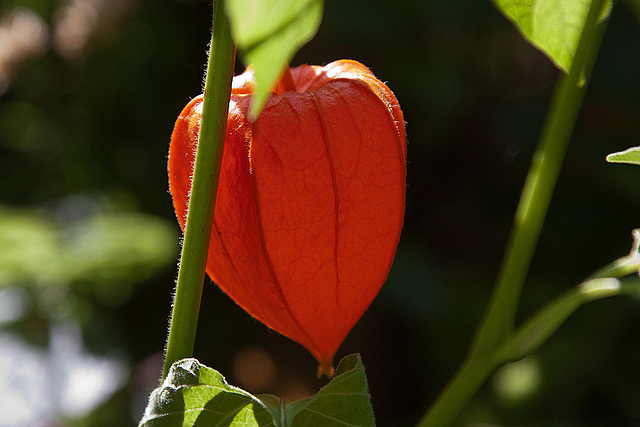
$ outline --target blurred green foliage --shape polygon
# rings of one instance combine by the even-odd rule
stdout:
[[[0,286],[22,285],[49,286],[72,286],[77,283],[83,291],[91,293],[102,302],[116,305],[127,300],[131,291],[131,284],[146,280],[165,264],[174,259],[176,234],[166,221],[149,215],[118,213],[96,215],[63,228],[41,215],[25,210],[6,210],[0,211],[0,245],[3,249],[0,255]]]
[[[8,336],[39,357],[42,375],[72,391],[73,375],[63,375],[51,358],[61,342],[60,325],[76,324],[81,333],[74,342],[85,360],[119,361],[120,380],[86,411],[68,409],[59,392],[40,399],[51,402],[32,419],[72,426],[135,425],[159,377],[179,241],[166,178],[166,152],[175,117],[190,98],[200,93],[210,26],[210,3],[204,0],[134,1],[3,0],[0,4],[0,28],[5,28],[19,9],[27,35],[10,46],[23,48],[0,58],[0,291],[0,305],[8,300],[16,315],[3,315],[0,339]],[[366,64],[393,89],[403,107],[408,133],[408,193],[404,235],[388,283],[336,356],[360,352],[366,367],[377,421],[380,426],[413,425],[460,364],[490,293],[518,198],[558,72],[542,53],[529,45],[489,1],[327,1],[318,35],[296,55],[292,63],[324,64],[339,58],[354,58]],[[637,145],[640,140],[640,15],[637,1],[617,1],[523,295],[521,320],[605,264],[629,252],[631,229],[639,227],[640,192],[638,167],[606,164],[605,155]],[[640,308],[635,300],[611,299],[583,307],[533,356],[503,370],[480,391],[459,419],[458,425],[589,426],[640,424]],[[316,391],[323,383],[314,379],[316,363],[302,348],[255,322],[210,283],[205,288],[195,357],[249,391],[300,397]],[[258,347],[277,370],[265,383],[246,384],[241,356]],[[11,383],[4,370],[0,370],[0,386]],[[2,341],[0,358],[11,348]]]

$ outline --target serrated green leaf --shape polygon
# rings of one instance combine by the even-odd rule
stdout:
[[[355,354],[343,358],[337,368],[335,377],[313,397],[290,403],[286,408],[286,427],[340,427],[351,426],[368,427],[375,426],[374,415],[370,400],[365,372],[360,355]]]
[[[201,364],[195,359],[184,359],[174,363],[162,385],[152,392],[144,415],[138,427],[164,427],[185,426],[220,427],[224,426],[245,427],[253,427],[276,426],[273,418],[262,402],[244,390],[229,385],[221,374],[213,369]]]
[[[252,118],[257,117],[278,77],[300,47],[306,43],[315,35],[322,19],[323,5],[322,0],[226,0],[225,5],[230,20],[233,38],[246,62],[254,67],[256,86],[250,113]]]
[[[566,72],[570,69],[592,0],[493,0],[497,7],[512,21],[527,40],[543,52],[560,68]],[[608,0],[603,17],[609,14],[612,3]]]
[[[632,147],[626,150],[619,152],[609,154],[606,158],[607,161],[613,163],[624,163],[631,164],[640,165],[640,146],[636,147]]]
[[[229,385],[220,373],[201,364],[196,359],[184,359],[173,364],[163,384],[153,391],[139,427],[209,426],[260,427],[267,426],[290,427],[370,427],[375,426],[373,411],[370,400],[364,367],[358,353],[343,358],[337,368],[335,377],[313,397],[295,401],[287,401],[285,405],[278,397],[263,394],[258,398],[241,389]]]

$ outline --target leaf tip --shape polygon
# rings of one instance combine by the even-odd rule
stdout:
[[[635,164],[640,165],[640,146],[632,147],[622,151],[612,153],[606,156],[606,161],[610,163],[620,163]]]

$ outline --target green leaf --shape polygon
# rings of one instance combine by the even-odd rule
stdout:
[[[152,392],[144,415],[138,427],[163,426],[219,426],[235,426],[250,427],[275,426],[275,422],[263,403],[255,397],[243,390],[229,385],[221,374],[213,369],[202,365],[196,359],[184,359],[174,363],[162,385]]]
[[[341,427],[350,426],[369,427],[375,425],[373,410],[370,402],[365,372],[360,355],[354,354],[344,357],[339,364],[333,379],[314,396],[304,399],[293,401],[288,400],[284,402],[278,397],[270,395],[259,395],[260,399],[266,406],[277,421],[278,427]]]
[[[230,20],[233,38],[246,62],[253,65],[257,84],[250,113],[252,118],[256,118],[261,110],[271,90],[284,68],[291,60],[299,48],[313,38],[321,22],[323,10],[323,0],[225,0],[227,14]]]
[[[571,66],[592,0],[493,0],[497,7],[512,21],[527,40],[543,52],[561,69],[568,73]],[[609,14],[612,2],[608,1],[601,19]]]
[[[640,146],[636,147],[632,147],[626,150],[619,152],[609,154],[606,158],[607,161],[613,163],[624,163],[631,164],[640,165]]]
[[[301,427],[305,426],[324,427],[336,427],[355,426],[366,427],[375,426],[374,415],[369,396],[367,382],[363,364],[359,354],[353,354],[342,359],[338,366],[335,377],[313,397],[293,402],[287,405],[285,411],[286,427]]]
[[[174,363],[162,385],[153,391],[139,427],[207,426],[229,426],[256,427],[267,426],[290,427],[343,427],[347,426],[370,427],[375,426],[373,411],[370,400],[364,367],[358,353],[343,358],[337,368],[335,377],[314,396],[302,400],[282,402],[279,398],[269,395],[262,395],[258,398],[239,388],[229,385],[220,373],[201,364],[196,359],[184,359]]]

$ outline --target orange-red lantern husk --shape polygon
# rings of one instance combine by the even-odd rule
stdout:
[[[377,295],[391,268],[402,228],[405,202],[406,144],[403,116],[394,94],[361,63],[342,59],[325,66],[301,66],[293,69],[276,87],[257,120],[250,123],[248,115],[254,78],[251,68],[233,79],[226,135],[206,272],[236,303],[261,322],[306,347],[320,363],[320,373],[331,373],[333,356],[348,333]],[[184,229],[201,115],[202,96],[198,96],[186,106],[177,120],[171,141],[168,167],[171,192],[180,226]]]

